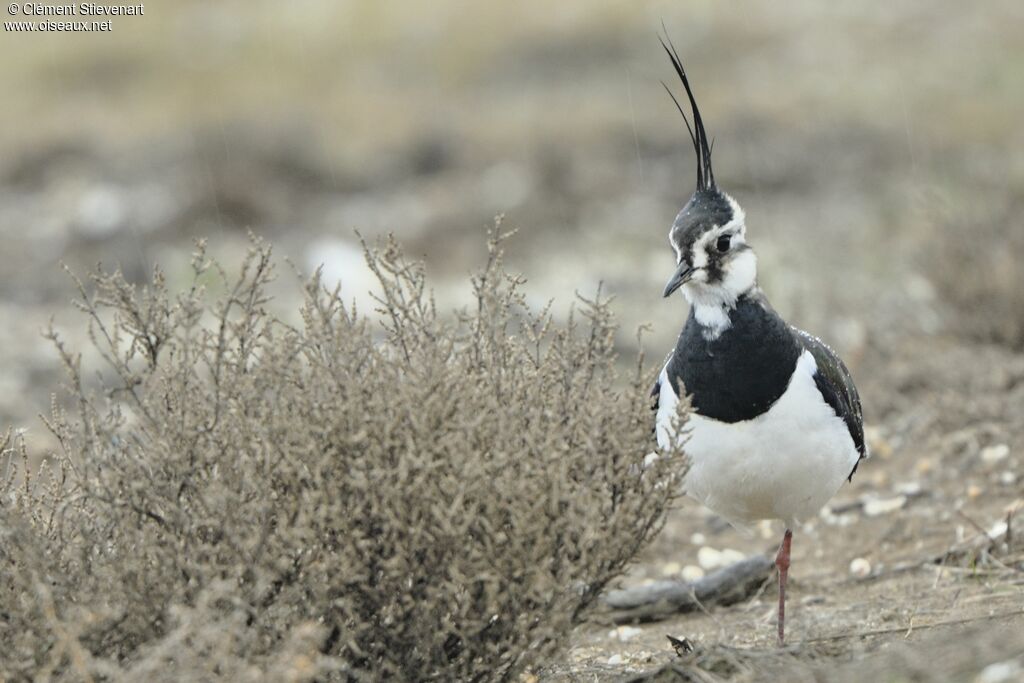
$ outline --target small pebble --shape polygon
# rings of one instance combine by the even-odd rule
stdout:
[[[968,486],[966,494],[968,498],[973,499],[977,498],[981,495],[983,491],[981,487],[976,484],[972,484]]]
[[[677,562],[670,562],[662,565],[661,571],[663,576],[673,576],[679,574],[682,568],[682,566]]]
[[[706,570],[711,570],[721,566],[721,552],[714,548],[709,546],[699,548],[697,557],[699,566]]]
[[[1006,458],[1009,454],[1010,450],[1008,445],[1004,444],[998,444],[984,448],[981,452],[981,459],[987,464],[995,464]]]
[[[692,545],[701,546],[706,542],[706,538],[704,534],[698,532],[691,535],[690,541]]]
[[[1016,483],[1017,479],[1016,474],[1010,471],[1005,471],[1000,474],[999,480],[1001,484],[1005,485],[1010,486]]]
[[[688,565],[682,568],[681,576],[685,581],[692,582],[704,577],[705,572],[701,567],[694,565]]]
[[[880,516],[900,509],[906,504],[906,496],[901,495],[892,498],[884,499],[871,499],[866,501],[863,506],[864,514],[870,517]]]
[[[744,560],[746,556],[742,553],[733,549],[722,549],[721,556],[722,566],[728,566]]]
[[[913,497],[922,493],[922,485],[916,481],[909,481],[897,485],[895,489],[896,493],[909,497]]]
[[[1005,520],[997,522],[990,527],[986,533],[988,537],[994,540],[998,540],[1006,534],[1008,528]]]
[[[724,549],[720,551],[710,546],[703,546],[698,552],[698,564],[706,571],[710,571],[728,566],[744,559],[745,555],[736,550],[730,549]]]
[[[623,665],[624,661],[623,657],[619,654],[615,654],[608,658],[607,663],[610,666],[616,666]]]
[[[985,667],[978,675],[975,679],[975,683],[1010,683],[1021,680],[1024,675],[1024,667],[1019,660],[1013,659],[991,664]]]
[[[852,575],[858,578],[863,578],[868,576],[871,572],[871,564],[866,558],[858,557],[851,561],[849,570]]]
[[[830,526],[849,526],[855,523],[858,519],[856,515],[848,513],[836,515],[828,506],[824,506],[819,514],[824,523]]]
[[[644,632],[639,628],[624,625],[611,630],[608,634],[609,639],[616,640],[624,642],[632,639]]]

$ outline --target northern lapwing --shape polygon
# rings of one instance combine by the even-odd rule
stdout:
[[[697,157],[697,189],[676,217],[668,234],[677,265],[662,294],[667,297],[680,289],[690,305],[688,318],[652,393],[657,402],[656,436],[664,449],[681,437],[690,463],[684,482],[685,492],[730,522],[744,524],[760,520],[781,520],[786,528],[776,559],[779,585],[778,642],[784,644],[785,595],[793,530],[799,520],[816,514],[854,472],[866,452],[860,399],[848,369],[834,351],[821,340],[787,323],[770,305],[757,283],[757,257],[746,239],[745,213],[736,201],[716,185],[711,162],[712,149],[691,87],[675,47],[661,41],[687,93],[693,125],[669,87],[665,86],[685,122]],[[693,409],[679,435],[675,429],[678,400],[685,392]]]

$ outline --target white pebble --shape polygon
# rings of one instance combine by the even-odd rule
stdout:
[[[704,546],[698,552],[698,563],[705,571],[709,571],[729,566],[744,559],[745,555],[737,550],[729,549],[724,549],[720,551],[710,546]]]
[[[746,556],[742,553],[733,549],[723,549],[721,556],[723,564],[722,566],[728,566],[744,560]]]
[[[919,494],[923,491],[921,483],[913,480],[908,482],[902,483],[896,486],[895,491],[898,493],[908,497],[914,496]]]
[[[864,514],[870,517],[878,516],[892,512],[900,509],[906,504],[906,496],[901,495],[893,498],[883,499],[871,499],[866,501],[863,506]]]
[[[1019,681],[1021,676],[1024,675],[1024,668],[1019,661],[1012,659],[1001,662],[994,663],[987,666],[981,671],[975,680],[975,683],[1010,683],[1013,681]]]
[[[620,626],[608,632],[609,639],[616,640],[624,642],[632,639],[644,632],[639,628],[628,626]]]
[[[988,537],[994,540],[997,540],[1006,535],[1008,528],[1006,521],[999,521],[992,525],[987,532]]]
[[[1008,444],[998,444],[984,448],[981,452],[981,459],[987,464],[995,464],[1006,458],[1009,454],[1010,450]]]
[[[694,565],[688,565],[682,568],[681,576],[685,581],[692,582],[704,577],[705,572],[701,567]]]
[[[1016,474],[1010,471],[1005,471],[1000,474],[999,482],[1004,485],[1010,486],[1016,483],[1017,479]]]
[[[673,576],[678,575],[682,568],[680,564],[676,562],[669,562],[662,566],[661,571],[664,576]]]
[[[722,553],[713,547],[705,546],[700,548],[697,555],[698,563],[704,570],[712,570],[722,566]]]
[[[849,570],[852,575],[859,578],[863,578],[867,576],[871,573],[871,564],[866,558],[858,557],[851,561]]]
[[[697,546],[702,546],[706,542],[706,538],[704,534],[698,532],[691,535],[690,543]]]
[[[608,658],[607,663],[610,666],[617,666],[623,664],[624,660],[620,654],[615,654]]]
[[[849,526],[856,523],[857,519],[856,515],[846,513],[838,515],[832,512],[831,508],[824,506],[819,514],[820,518],[829,526]]]

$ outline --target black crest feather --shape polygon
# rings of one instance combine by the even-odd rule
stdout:
[[[697,190],[711,190],[716,188],[711,161],[711,153],[713,142],[709,143],[700,113],[687,76],[677,52],[665,28],[665,40],[659,36],[659,41],[670,59],[686,91],[689,101],[693,118],[692,128],[689,120],[679,102],[665,83],[662,84],[672,99],[683,118],[695,150],[698,162],[697,173]]]

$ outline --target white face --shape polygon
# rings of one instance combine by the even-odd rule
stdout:
[[[732,209],[732,219],[724,225],[714,226],[700,234],[689,248],[670,239],[678,261],[685,257],[693,269],[692,278],[682,286],[684,294],[693,305],[724,306],[731,307],[739,296],[751,289],[756,284],[757,258],[745,239],[745,214],[730,196],[728,200]]]

